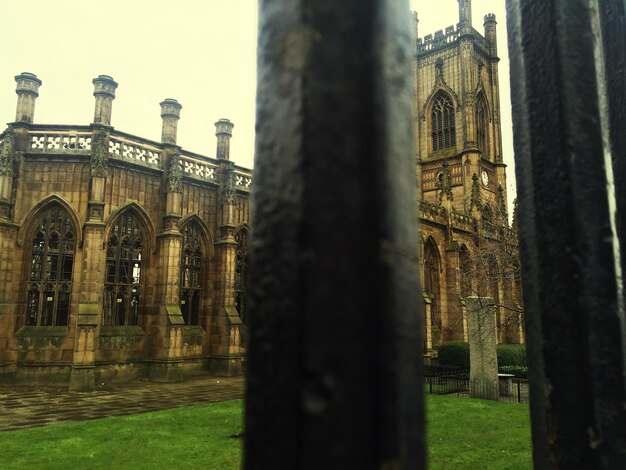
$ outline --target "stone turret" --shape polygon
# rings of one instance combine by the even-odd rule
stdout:
[[[497,42],[496,27],[497,23],[495,14],[487,14],[484,18],[484,36],[488,42],[490,48],[490,52],[492,56],[497,56]]]
[[[162,126],[162,135],[161,139],[162,143],[176,145],[177,137],[177,129],[178,121],[180,118],[180,113],[182,106],[174,99],[168,98],[160,103],[161,108]]]
[[[95,107],[93,123],[107,126],[111,126],[112,103],[115,98],[115,91],[118,85],[118,83],[114,81],[112,77],[105,75],[99,75],[98,77],[93,79],[92,81],[94,85]]]
[[[230,148],[230,140],[232,136],[232,131],[234,124],[230,120],[222,118],[218,120],[215,124],[216,128],[217,144],[217,148],[216,157],[218,159],[229,160]]]
[[[459,6],[459,22],[460,28],[462,32],[470,32],[472,25],[471,0],[458,0]]]
[[[24,72],[14,77],[17,84],[16,91],[18,98],[16,112],[16,122],[32,123],[34,118],[34,111],[36,98],[39,96],[38,90],[42,83],[42,81],[36,77],[36,75],[28,72]]]

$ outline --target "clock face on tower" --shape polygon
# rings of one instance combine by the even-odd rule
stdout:
[[[481,175],[481,180],[484,187],[488,186],[489,181],[489,177],[488,173],[484,170],[482,170]]]

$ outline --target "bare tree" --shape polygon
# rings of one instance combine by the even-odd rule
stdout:
[[[491,299],[496,308],[496,326],[498,330],[498,342],[523,342],[523,310],[521,306],[521,274],[519,256],[519,249],[516,226],[517,218],[514,208],[513,224],[510,226],[501,186],[498,190],[498,202],[495,208],[485,204],[481,209],[480,219],[476,222],[473,246],[467,247],[463,246],[459,252],[459,262],[461,297],[461,302],[464,306],[464,299],[470,296],[487,299]],[[464,319],[468,312],[464,311]]]

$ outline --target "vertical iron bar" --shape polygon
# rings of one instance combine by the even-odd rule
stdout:
[[[611,228],[600,111],[600,99],[594,50],[594,17],[591,0],[507,0],[517,185],[520,214],[520,237],[526,317],[534,460],[535,468],[592,468],[605,469],[626,468],[626,425],[623,350],[615,258],[615,235]]]
[[[621,299],[620,312],[622,320],[622,335],[626,338],[626,321],[625,317],[626,303],[626,291],[623,284],[623,277],[626,270],[626,160],[623,153],[626,148],[626,7],[625,1],[605,0],[596,0],[599,14],[599,25],[603,57],[604,81],[606,97],[604,104],[607,118],[607,128],[608,146],[612,161],[612,181],[613,187],[609,189],[610,196],[614,197],[615,205],[614,209],[615,224],[620,250],[620,261],[617,270],[619,275],[621,291]],[[626,358],[626,347],[622,353]],[[610,193],[613,188],[614,196]]]
[[[419,348],[422,343],[418,308],[417,220],[413,139],[413,63],[408,0],[259,0],[257,127],[250,264],[249,347],[246,412],[245,469],[425,468],[423,392]]]

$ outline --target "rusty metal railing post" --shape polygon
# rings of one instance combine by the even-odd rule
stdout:
[[[624,374],[624,320],[620,255],[621,223],[615,224],[616,199],[611,187],[611,152],[618,152],[622,161],[624,149],[610,144],[616,132],[624,135],[624,68],[604,67],[603,53],[608,58],[619,46],[623,58],[623,42],[608,48],[601,43],[598,4],[608,4],[602,0],[507,0],[516,164],[525,309],[526,313],[534,461],[536,468],[584,468],[605,469],[626,468],[626,422]],[[620,33],[613,40],[624,37],[623,1],[621,5],[622,16],[613,18]],[[625,185],[622,164],[614,166],[619,187]],[[610,112],[620,102],[622,107],[617,116]]]
[[[260,0],[257,112],[253,230],[250,262],[248,375],[247,379],[245,469],[425,468],[420,346],[422,342],[418,295],[416,182],[413,143],[413,61],[408,0]]]

